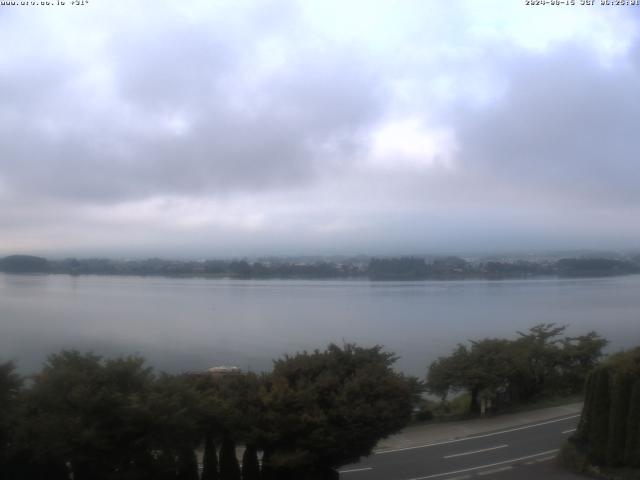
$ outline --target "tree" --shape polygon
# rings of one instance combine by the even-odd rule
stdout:
[[[606,459],[606,455],[609,427],[609,422],[611,398],[610,394],[611,380],[610,369],[603,367],[594,372],[595,377],[594,382],[594,391],[595,391],[590,413],[591,423],[587,438],[589,447],[588,453],[591,460],[597,464],[604,464]]]
[[[560,335],[566,330],[566,326],[557,326],[553,323],[541,323],[529,329],[527,333],[518,332],[519,337],[515,342],[515,374],[512,380],[512,393],[520,400],[526,402],[531,401],[543,395],[545,390],[550,391],[560,386],[560,368],[562,364],[562,352]]]
[[[497,401],[520,402],[530,402],[539,397],[577,393],[581,390],[588,372],[598,363],[607,341],[594,332],[578,337],[560,337],[567,327],[550,324],[537,324],[525,333],[519,332],[519,338],[514,340],[502,339],[486,339],[470,342],[470,346],[460,344],[449,356],[441,357],[430,365],[427,376],[427,390],[445,402],[448,392],[467,391],[470,397],[470,413],[480,413],[480,397]]]
[[[486,339],[479,341],[471,341],[472,345],[468,359],[468,364],[464,373],[464,378],[470,393],[470,413],[480,413],[479,400],[480,395],[495,399],[498,392],[506,390],[509,386],[509,380],[512,376],[514,371],[512,345],[509,341],[501,339]]]
[[[627,422],[634,378],[630,375],[623,372],[614,374],[612,378],[611,401],[609,416],[608,441],[606,456],[606,464],[613,466],[620,466],[624,464],[626,435],[627,431]]]
[[[240,471],[239,466],[235,453],[235,442],[241,442],[249,447],[261,444],[265,434],[262,428],[261,421],[264,412],[264,408],[259,395],[261,380],[257,375],[250,373],[227,375],[213,377],[208,374],[191,375],[192,383],[203,399],[213,406],[203,417],[201,425],[207,436],[212,442],[214,437],[222,439],[222,446],[220,452],[220,478],[236,478]]]
[[[22,430],[23,443],[36,446],[30,453],[34,462],[69,464],[75,479],[102,479],[116,471],[135,470],[148,459],[146,445],[141,436],[140,426],[146,416],[142,399],[153,379],[151,371],[140,357],[128,357],[112,360],[105,360],[90,353],[84,354],[74,351],[64,351],[49,357],[42,371],[34,377],[33,385],[25,394],[24,400],[27,406],[27,412]]]
[[[429,270],[423,258],[403,257],[401,258],[395,258],[379,259],[375,258],[371,259],[368,268],[368,273],[371,279],[415,279],[428,278]]]
[[[609,342],[592,330],[585,335],[564,338],[560,343],[562,351],[561,357],[562,379],[562,383],[568,394],[581,391],[584,386],[587,376],[598,364],[603,355],[603,350]]]
[[[341,347],[332,344],[324,351],[305,352],[275,360],[272,374],[266,379],[261,395],[265,408],[265,422],[269,437],[265,439],[268,456],[263,461],[267,467],[298,473],[298,478],[356,461],[362,456],[369,454],[380,439],[398,431],[407,424],[411,416],[413,391],[409,381],[391,368],[396,358],[393,354],[383,351],[382,347],[362,348],[349,343]]]
[[[633,387],[629,403],[630,406],[627,419],[627,433],[625,445],[625,463],[630,466],[635,467],[640,467],[640,380],[636,380]]]
[[[197,459],[194,450],[186,446],[180,453],[178,457],[177,480],[199,480],[198,467]]]
[[[640,347],[632,350],[614,355],[603,364],[599,366],[589,374],[586,386],[586,399],[577,432],[570,440],[570,447],[579,449],[590,464],[617,467],[640,467]]]
[[[201,480],[219,480],[218,467],[218,461],[215,443],[213,439],[213,436],[210,432],[205,438],[204,454],[203,459],[203,468]]]
[[[155,452],[162,452],[163,456],[162,469],[166,471],[172,469],[180,471],[180,465],[187,465],[181,470],[189,472],[192,454],[205,437],[205,432],[208,427],[206,422],[215,406],[211,399],[203,396],[195,387],[189,375],[176,375],[162,374],[156,379],[146,402],[147,422],[146,431],[148,432],[149,448]],[[170,459],[175,459],[173,466]]]
[[[432,362],[428,370],[426,386],[427,391],[433,395],[440,397],[441,403],[445,404],[448,394],[453,391],[466,388],[466,384],[461,375],[467,367],[469,353],[467,347],[463,345],[458,345],[458,347],[449,357],[439,357],[436,361]]]
[[[241,475],[240,468],[236,454],[236,446],[230,435],[224,435],[220,452],[220,480],[241,480]]]
[[[9,469],[10,455],[9,451],[12,447],[16,418],[16,414],[18,409],[17,400],[22,383],[21,377],[15,373],[15,366],[13,362],[0,363],[0,478],[5,478]]]
[[[49,263],[45,258],[27,255],[12,255],[0,260],[0,270],[9,273],[45,273],[49,271]]]
[[[257,447],[254,445],[247,445],[243,454],[242,465],[242,480],[260,480],[260,468],[257,453]]]
[[[480,398],[481,394],[494,399],[498,391],[505,390],[509,385],[509,380],[513,373],[513,358],[512,345],[509,341],[501,339],[486,339],[478,341],[471,341],[471,348],[460,344],[449,357],[441,357],[430,366],[427,379],[427,388],[431,393],[440,395],[444,402],[447,392],[465,390],[470,394],[469,412],[474,413],[480,413]]]

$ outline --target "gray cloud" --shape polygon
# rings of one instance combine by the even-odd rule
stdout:
[[[604,66],[577,45],[567,44],[550,55],[527,55],[512,59],[504,66],[509,82],[505,96],[489,107],[473,111],[462,109],[457,125],[461,148],[461,160],[465,166],[493,177],[497,183],[510,184],[523,189],[525,195],[538,191],[541,199],[565,198],[573,202],[591,205],[640,205],[640,171],[637,164],[637,153],[640,147],[640,137],[634,133],[640,120],[640,98],[630,94],[630,86],[640,81],[640,69],[627,63],[616,68]]]
[[[358,134],[381,114],[375,72],[351,51],[321,53],[303,45],[287,47],[285,62],[269,71],[255,71],[264,24],[254,32],[248,24],[246,39],[232,32],[212,31],[204,22],[179,26],[155,25],[150,30],[120,31],[107,42],[103,66],[92,63],[66,65],[53,54],[42,63],[26,57],[0,85],[13,101],[5,104],[2,126],[6,160],[0,164],[0,175],[8,185],[21,193],[87,201],[114,202],[166,194],[199,195],[219,195],[234,191],[258,190],[302,184],[358,146]],[[83,77],[98,76],[98,91],[91,91],[92,83],[83,84]],[[37,88],[41,78],[47,78],[48,89]]]
[[[353,6],[345,9],[335,32],[331,16],[310,19],[303,3],[273,0],[265,3],[145,2],[129,7],[123,2],[53,16],[34,10],[0,10],[0,25],[17,47],[0,55],[0,223],[6,238],[0,249],[117,249],[179,249],[194,244],[204,254],[215,238],[214,253],[240,245],[250,249],[289,250],[296,240],[311,250],[412,249],[454,245],[460,250],[468,238],[503,247],[530,239],[530,244],[549,246],[564,240],[606,243],[600,227],[610,228],[613,240],[640,234],[632,220],[640,209],[638,152],[639,97],[633,92],[640,73],[640,42],[630,36],[631,48],[600,52],[618,24],[630,28],[617,16],[587,17],[567,35],[563,23],[554,33],[546,18],[525,34],[505,27],[502,9],[495,5],[479,20],[457,8],[432,11],[408,8],[361,17]],[[389,129],[380,151],[380,134]],[[482,236],[486,225],[496,234]],[[350,17],[355,33],[346,28]]]

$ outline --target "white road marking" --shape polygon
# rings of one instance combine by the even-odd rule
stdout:
[[[351,473],[365,471],[369,471],[373,469],[372,467],[365,467],[367,468],[352,469],[339,471],[338,473],[342,474],[347,473]]]
[[[445,459],[453,458],[463,456],[470,455],[472,454],[485,452],[508,447],[508,444],[503,444],[505,445],[501,445],[473,451],[455,454],[448,455],[443,457]]]
[[[561,432],[563,434],[567,434],[573,432],[577,430],[577,428],[573,428],[573,429],[566,430]]]
[[[546,462],[552,460],[556,458],[555,456],[548,456],[550,457],[546,457],[535,460],[535,463],[541,463]]]
[[[507,433],[533,428],[550,424],[564,421],[579,417],[580,417],[580,414],[576,414],[571,416],[544,422],[532,425],[523,426],[496,432],[446,441],[438,442],[416,446],[385,450],[374,452],[374,455],[378,455],[398,452],[442,445],[484,438]]]
[[[477,472],[479,476],[485,476],[483,475],[493,474],[513,469],[513,467],[511,466],[505,466],[507,467],[503,467],[485,471],[481,472]]]
[[[557,449],[547,451],[522,457],[511,459],[491,464],[468,468],[451,472],[447,472],[436,474],[420,477],[415,477],[407,480],[424,480],[462,473],[503,465],[533,458],[558,452],[558,449]]]

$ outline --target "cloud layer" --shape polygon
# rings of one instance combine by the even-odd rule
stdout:
[[[460,2],[436,7],[418,1],[383,7],[363,2],[231,2],[128,2],[95,0],[85,7],[0,7],[0,25],[7,43],[16,46],[0,53],[0,250],[48,253],[204,256],[299,252],[369,252],[588,247],[631,247],[637,245],[640,171],[638,163],[640,100],[634,90],[640,75],[640,45],[634,8],[531,8],[494,2]]]

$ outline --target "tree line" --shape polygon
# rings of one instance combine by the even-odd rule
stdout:
[[[567,396],[581,392],[587,375],[598,363],[608,342],[594,331],[575,337],[563,336],[567,327],[543,322],[524,332],[519,332],[516,339],[490,338],[471,341],[467,344],[459,344],[450,355],[439,358],[430,365],[427,376],[427,390],[440,398],[441,404],[446,405],[448,395],[463,392],[469,395],[468,413],[479,414],[483,410],[496,410],[507,405],[528,403],[545,398]]]
[[[347,344],[342,346],[331,345],[323,351],[305,352],[275,360],[272,372],[219,375],[208,372],[173,375],[155,372],[140,356],[103,358],[92,353],[64,351],[49,356],[40,372],[25,378],[17,374],[13,362],[0,364],[0,477],[4,480],[180,480],[331,479],[338,478],[335,468],[368,455],[379,440],[403,428],[411,418],[412,408],[419,393],[418,382],[392,370],[396,357],[379,346],[368,348]],[[240,463],[236,454],[238,444],[245,449]]]
[[[338,278],[364,278],[374,280],[442,280],[475,278],[494,279],[540,276],[581,277],[608,276],[640,273],[640,256],[625,259],[611,258],[566,258],[555,261],[483,261],[471,262],[455,256],[433,258],[428,261],[422,257],[356,258],[339,261],[301,261],[271,260],[267,261],[229,260],[207,260],[203,261],[181,260],[170,260],[155,258],[139,260],[117,260],[100,258],[51,260],[45,258],[26,255],[13,255],[0,259],[0,271],[11,273],[48,273],[78,275],[96,274],[103,275],[143,275],[224,277],[245,279],[276,278],[302,278],[315,279]]]

